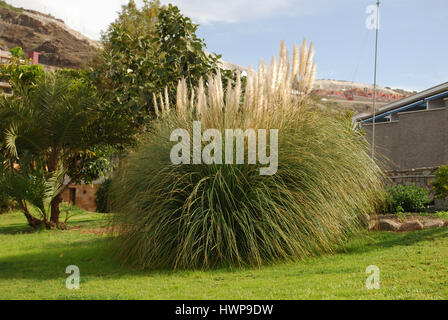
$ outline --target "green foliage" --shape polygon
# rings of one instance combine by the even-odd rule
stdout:
[[[436,175],[435,180],[433,183],[433,188],[435,192],[435,197],[439,199],[442,199],[448,197],[448,165],[442,165],[436,172],[435,177]]]
[[[386,194],[386,206],[382,209],[383,213],[394,213],[413,212],[417,212],[424,211],[429,203],[430,202],[429,193],[426,189],[415,186],[416,185],[406,186],[399,185],[389,188]]]
[[[4,189],[7,195],[17,203],[20,209],[24,211],[25,215],[31,215],[30,204],[35,210],[35,216],[29,219],[30,224],[37,223],[34,227],[45,225],[50,229],[50,203],[62,190],[62,182],[65,172],[60,169],[52,173],[46,174],[41,171],[34,170],[33,173],[15,170],[5,175],[5,179],[0,183],[0,187]]]
[[[436,212],[435,215],[437,217],[443,219],[447,219],[448,221],[448,212],[444,211],[438,211],[440,212]]]
[[[218,60],[220,56],[204,53],[205,44],[203,40],[198,38],[196,34],[198,26],[188,18],[182,15],[177,7],[170,5],[161,7],[158,1],[145,1],[142,9],[138,9],[132,0],[128,5],[124,7],[118,19],[109,28],[103,36],[103,42],[104,50],[92,70],[90,77],[102,95],[112,112],[127,120],[130,124],[129,130],[144,129],[154,115],[153,94],[159,94],[166,86],[171,94],[174,91],[180,78],[186,78],[189,84],[196,85],[200,77],[206,78],[211,73],[215,73],[218,67]]]
[[[403,222],[408,218],[409,214],[410,213],[405,213],[403,208],[399,206],[397,213],[397,216],[399,220]]]
[[[25,204],[30,203],[39,210],[38,218],[45,222],[49,220],[47,201],[52,202],[51,215],[52,223],[58,226],[60,195],[63,190],[59,172],[63,171],[69,176],[72,183],[89,183],[111,170],[113,166],[109,159],[116,148],[127,142],[120,127],[120,122],[110,117],[108,113],[103,111],[102,106],[98,101],[96,90],[83,80],[82,74],[72,71],[45,74],[37,79],[35,84],[15,86],[15,94],[11,97],[0,98],[0,140],[1,152],[8,160],[10,172],[7,182],[8,194],[18,202],[26,215],[30,213]],[[30,225],[36,222],[31,219]]]
[[[9,82],[13,86],[13,90],[23,90],[28,87],[36,83],[40,79],[44,76],[44,68],[40,65],[33,65],[30,60],[23,60],[23,52],[22,48],[18,47],[17,48],[11,49],[12,59],[6,64],[0,66],[0,73],[1,77]]]
[[[22,12],[22,9],[21,8],[17,8],[9,4],[2,0],[0,0],[0,8],[6,8],[12,10],[16,12]]]
[[[11,198],[8,194],[6,188],[4,187],[5,183],[5,180],[8,173],[8,161],[6,157],[1,153],[0,154],[0,214],[4,213],[9,212],[13,209],[15,204],[14,203],[11,199]],[[1,144],[0,146],[0,151],[1,149]]]
[[[14,202],[10,201],[7,196],[3,191],[1,194],[0,192],[0,214],[8,213],[13,211],[15,207]]]
[[[11,212],[15,209],[15,204],[11,199],[7,193],[5,188],[3,188],[4,182],[4,176],[0,176],[0,214]]]
[[[70,79],[75,82],[78,82],[87,85],[89,84],[87,71],[82,69],[58,69],[54,71],[56,75]]]
[[[102,42],[106,45],[115,46],[110,41],[110,35],[118,25],[124,30],[126,31],[130,38],[151,37],[154,30],[155,23],[157,22],[158,12],[159,14],[160,1],[156,0],[155,1],[143,0],[143,4],[139,10],[134,0],[129,0],[127,4],[122,6],[122,9],[117,20],[110,25],[106,33],[102,35]]]
[[[12,49],[11,48],[10,52],[13,58],[23,58],[24,54],[24,52],[22,48],[21,47],[17,47]]]
[[[332,116],[310,107],[275,113],[255,124],[256,128],[264,128],[267,122],[274,128],[279,128],[279,170],[275,176],[259,176],[259,165],[172,165],[170,161],[170,151],[173,145],[169,138],[173,129],[184,128],[191,134],[193,120],[202,121],[193,115],[187,116],[171,112],[155,123],[137,150],[127,157],[114,180],[112,187],[113,211],[119,213],[112,218],[119,234],[115,248],[123,261],[144,268],[169,268],[174,269],[211,268],[221,266],[258,266],[272,262],[298,259],[333,251],[359,229],[363,219],[374,211],[373,206],[382,187],[382,175],[380,170],[370,158],[363,139]],[[225,120],[212,118],[209,127],[203,121],[203,128],[221,128]]]
[[[4,74],[10,79],[10,82],[15,83],[21,82],[25,85],[30,85],[35,83],[38,79],[42,77],[44,73],[44,68],[40,65],[28,65],[23,65],[16,66],[10,65],[6,65],[4,70]]]
[[[97,208],[96,211],[100,213],[110,213],[108,201],[109,203],[109,197],[110,187],[112,182],[112,178],[108,178],[101,184],[96,193],[95,198],[95,203]]]

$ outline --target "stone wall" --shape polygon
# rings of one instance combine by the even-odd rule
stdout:
[[[424,188],[430,191],[432,196],[434,195],[432,184],[435,178],[435,174],[439,167],[427,167],[423,168],[404,170],[397,170],[387,171],[386,174],[391,181],[391,185],[405,185],[403,186],[414,185]]]

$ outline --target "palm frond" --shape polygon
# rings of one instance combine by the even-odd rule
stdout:
[[[45,180],[45,194],[44,198],[48,203],[50,202],[56,197],[61,194],[61,193],[64,189],[64,185],[63,184],[65,176],[67,171],[65,170],[61,164],[60,164],[55,172],[52,173],[50,177]]]

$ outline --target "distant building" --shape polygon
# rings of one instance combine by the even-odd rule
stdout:
[[[96,211],[96,205],[95,203],[96,193],[100,185],[100,181],[97,181],[90,185],[83,184],[79,185],[66,185],[66,189],[62,192],[62,201],[78,207],[86,211],[92,212]]]
[[[397,169],[402,170],[425,167],[433,167],[448,164],[448,82],[442,84],[396,102],[387,105],[379,109],[375,117],[375,138],[377,153],[389,160],[384,163],[390,169]],[[362,125],[366,132],[368,140],[372,141],[372,128],[373,118],[372,114],[362,114],[354,119]]]
[[[401,184],[415,184],[430,188],[437,168],[448,163],[448,82],[447,82],[396,102],[381,107],[375,116],[375,149],[378,157],[394,182]],[[372,141],[373,114],[369,113],[359,115],[354,119],[365,130],[368,141]]]

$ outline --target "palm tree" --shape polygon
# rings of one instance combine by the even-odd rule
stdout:
[[[0,148],[9,159],[9,166],[10,178],[5,182],[10,188],[10,193],[16,195],[26,216],[30,214],[25,205],[28,202],[41,211],[42,221],[49,221],[51,227],[60,227],[59,217],[63,179],[67,170],[71,173],[70,179],[79,181],[85,172],[84,168],[86,161],[94,161],[97,157],[94,150],[109,138],[107,134],[102,136],[95,128],[95,124],[102,118],[94,90],[81,81],[69,77],[63,73],[50,73],[45,75],[32,86],[15,87],[14,96],[7,98],[3,97],[0,101],[0,121],[1,139]],[[48,220],[44,204],[45,199],[49,201],[50,215]],[[37,224],[32,218],[27,217],[30,224]],[[29,190],[20,196],[21,190]]]

